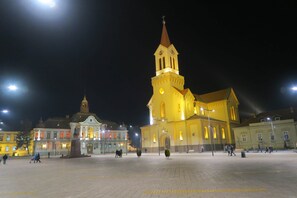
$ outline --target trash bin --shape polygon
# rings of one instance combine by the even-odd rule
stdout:
[[[246,157],[245,151],[241,151],[241,157],[244,158]]]

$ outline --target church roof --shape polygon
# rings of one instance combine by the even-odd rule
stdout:
[[[163,26],[162,31],[161,40],[160,44],[166,47],[169,47],[171,44],[167,31],[164,18],[163,19]]]
[[[297,107],[291,107],[289,108],[281,109],[270,111],[260,113],[249,118],[242,122],[239,126],[240,127],[247,126],[250,124],[262,122],[267,122],[267,118],[269,118],[273,121],[278,120],[285,120],[292,119],[295,121],[297,121]]]
[[[189,90],[189,88],[188,88],[181,90],[177,89],[179,88],[174,87],[175,89],[183,95],[186,95]]]
[[[207,116],[203,116],[195,114],[194,115],[188,118],[187,120],[191,120],[200,119],[208,120],[208,117]],[[221,120],[215,119],[210,117],[209,119],[212,121],[215,121],[226,122]]]
[[[196,100],[208,103],[211,102],[223,100],[228,99],[229,96],[231,92],[231,88],[226,88],[228,89],[225,89],[209,93],[200,95],[194,94],[193,94]]]

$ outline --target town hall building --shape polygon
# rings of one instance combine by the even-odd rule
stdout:
[[[155,58],[155,67],[156,75],[151,78],[153,93],[147,105],[149,112],[149,117],[150,121],[149,125],[141,126],[142,140],[142,150],[148,152],[162,152],[166,149],[170,149],[171,152],[196,152],[222,150],[226,144],[235,144],[233,132],[233,128],[237,126],[240,122],[238,108],[239,102],[232,87],[204,94],[195,94],[188,88],[184,88],[185,78],[179,72],[180,66],[178,60],[178,52],[174,46],[170,41],[164,19],[160,43],[154,54]]]
[[[80,111],[75,114],[71,117],[67,116],[63,118],[49,118],[44,123],[41,119],[33,130],[34,138],[34,153],[39,153],[42,155],[69,155],[71,151],[71,146],[72,140],[79,140],[80,154],[96,154],[115,153],[116,150],[122,150],[123,153],[127,153],[128,147],[128,131],[126,127],[122,125],[119,125],[114,122],[102,120],[94,113],[89,112],[89,106],[85,95],[80,105]]]

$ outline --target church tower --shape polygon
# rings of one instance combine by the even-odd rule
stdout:
[[[81,113],[89,113],[89,109],[88,102],[86,98],[86,97],[85,95],[81,103],[80,110]]]
[[[160,44],[154,54],[155,58],[155,65],[156,75],[152,79],[153,95],[148,105],[150,112],[150,122],[152,125],[155,121],[153,120],[161,120],[174,121],[181,120],[185,119],[184,113],[184,99],[181,93],[184,89],[184,77],[179,74],[178,53],[174,46],[170,41],[166,27],[165,21],[163,16],[163,24]]]
[[[151,79],[153,93],[147,105],[149,109],[150,123],[148,125],[141,127],[142,141],[142,148],[150,152],[158,152],[159,154],[166,149],[170,149],[173,152],[195,152],[212,151],[213,156],[215,150],[222,150],[226,144],[234,144],[233,128],[239,124],[238,107],[239,103],[234,91],[232,88],[225,89],[203,94],[193,94],[189,88],[184,88],[185,82],[184,77],[179,74],[179,70],[178,53],[174,46],[170,41],[166,27],[165,21],[163,16],[163,24],[162,28],[161,41],[154,54],[155,58],[155,68],[156,74]],[[198,73],[195,78],[199,78]]]

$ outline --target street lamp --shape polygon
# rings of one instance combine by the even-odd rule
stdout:
[[[201,107],[202,112],[203,110],[208,112],[208,130],[211,136],[211,144],[212,152],[212,156],[214,156],[214,152],[213,137],[213,133],[211,133],[210,128],[210,117],[209,116],[210,112],[215,112],[215,111],[213,108],[212,110],[203,108]]]
[[[273,141],[271,136],[270,138],[271,144],[273,144],[275,147],[274,143],[275,141],[274,137],[275,139],[275,135],[273,122],[271,118],[269,117],[267,117],[267,120],[270,121],[272,131]]]
[[[54,156],[56,156],[56,138],[54,138]]]
[[[160,140],[159,127],[159,123],[158,126],[158,151],[160,157]],[[153,119],[156,121],[160,121],[165,122],[166,121],[165,118],[161,118],[163,119]],[[163,129],[163,131],[164,131],[164,130]]]
[[[19,88],[15,85],[9,85],[7,88],[11,91],[15,91]]]
[[[55,1],[51,0],[39,0],[39,2],[43,3],[45,5],[49,6],[51,8],[55,7],[56,5]]]
[[[136,140],[138,138],[139,134],[137,133],[135,133]],[[138,149],[138,144],[137,147]],[[140,143],[139,144],[140,146]]]

